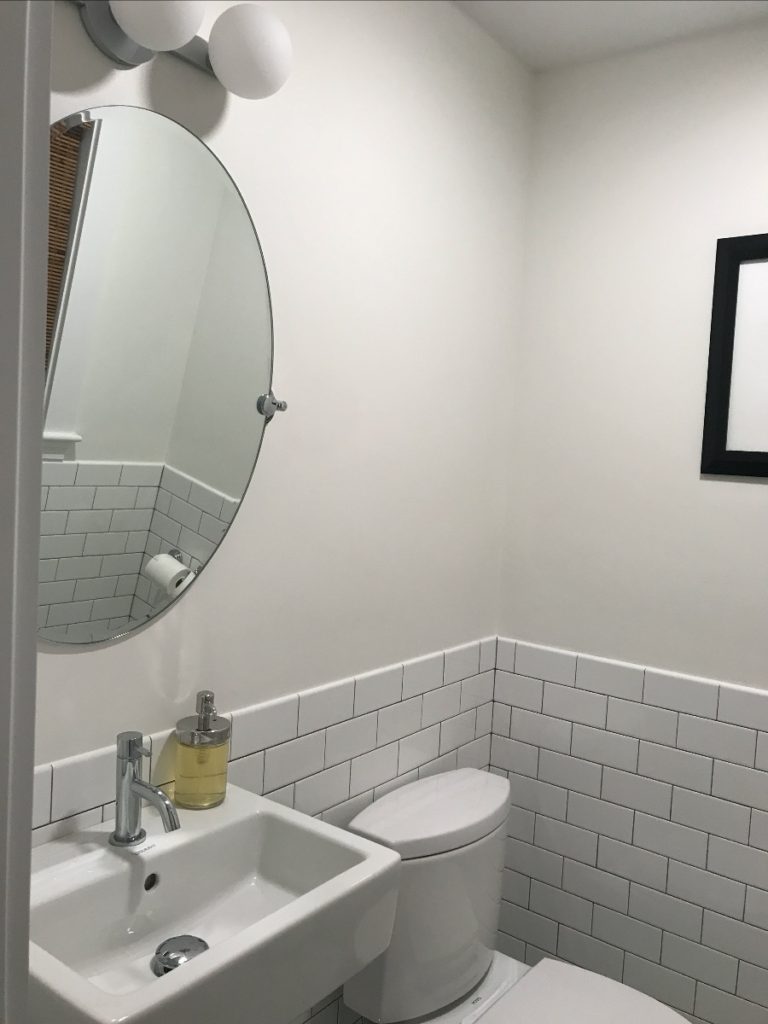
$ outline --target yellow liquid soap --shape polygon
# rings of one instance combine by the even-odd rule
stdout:
[[[187,809],[207,809],[223,803],[226,794],[229,741],[215,745],[210,744],[194,745],[178,744],[175,790],[174,798],[177,805]]]

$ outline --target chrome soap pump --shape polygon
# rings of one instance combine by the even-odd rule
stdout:
[[[182,808],[195,809],[207,809],[221,804],[225,800],[231,727],[228,720],[217,715],[213,692],[208,690],[198,691],[196,706],[198,714],[180,719],[176,727],[177,754],[176,763],[175,803]]]

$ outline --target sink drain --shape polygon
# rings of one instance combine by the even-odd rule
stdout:
[[[193,959],[200,954],[208,950],[209,946],[203,939],[190,935],[181,935],[168,938],[159,944],[151,961],[151,967],[154,974],[160,977]]]

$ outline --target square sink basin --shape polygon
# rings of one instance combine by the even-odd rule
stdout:
[[[118,849],[108,844],[113,822],[48,843],[33,851],[30,929],[30,1024],[167,1024],[171,1020],[202,1024],[225,1020],[227,1024],[284,1024],[309,1008],[382,953],[390,941],[398,893],[399,855],[374,843],[231,785],[224,805],[204,811],[179,811],[181,829],[165,835],[157,813],[144,805],[145,842],[131,849]],[[209,948],[160,978],[150,967],[157,946],[166,939],[185,934],[203,939]]]

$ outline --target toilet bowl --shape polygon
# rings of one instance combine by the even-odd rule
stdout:
[[[409,783],[368,806],[347,826],[351,831],[398,851],[402,859],[401,880],[392,938],[387,950],[344,985],[344,1003],[363,1018],[381,1024],[428,1019],[438,1024],[535,1024],[616,1024],[682,1024],[682,1017],[649,997],[589,971],[548,959],[531,968],[495,951],[500,904],[509,791],[508,779],[469,767]]]

